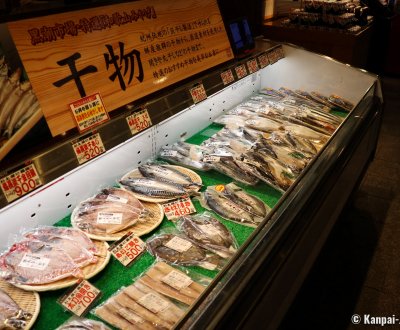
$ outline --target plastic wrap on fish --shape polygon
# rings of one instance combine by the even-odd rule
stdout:
[[[103,323],[102,322],[89,319],[81,317],[73,316],[56,329],[57,330],[74,330],[78,329],[87,330],[111,330],[110,328]]]
[[[182,217],[177,220],[177,228],[189,238],[204,248],[208,249],[224,258],[230,258],[237,250],[238,245],[232,234],[220,221],[215,218],[208,212],[203,212],[205,213],[194,215],[189,215]]]
[[[20,307],[4,290],[0,289],[0,329],[24,329],[28,321],[32,318],[32,314],[20,308]]]

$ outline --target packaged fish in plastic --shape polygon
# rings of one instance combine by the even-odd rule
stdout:
[[[80,203],[73,211],[71,217],[71,222],[73,227],[78,228],[86,233],[99,236],[116,233],[132,226],[137,222],[144,218],[146,214],[145,208],[140,203],[141,207],[134,207],[117,201],[101,200],[90,198]]]
[[[237,203],[226,197],[213,188],[207,187],[206,191],[202,195],[200,199],[202,206],[208,209],[213,211],[220,216],[225,219],[252,227],[256,227],[263,219],[263,218],[250,213]]]
[[[0,329],[25,329],[27,322],[32,318],[32,314],[22,309],[4,290],[0,289]]]
[[[147,240],[147,250],[154,256],[159,259],[172,264],[184,266],[198,266],[207,269],[213,270],[223,268],[224,262],[222,258],[216,254],[202,247],[188,238],[183,234],[176,230],[170,229],[169,230],[165,229],[162,233],[156,235]]]
[[[109,188],[104,188],[91,199],[94,200],[100,200],[104,201],[120,203],[128,205],[134,208],[139,209],[145,211],[145,209],[141,202],[129,191],[120,188],[112,187],[107,187]]]
[[[177,228],[189,238],[201,246],[219,255],[224,258],[230,258],[236,253],[238,246],[234,237],[230,231],[218,220],[209,212],[205,212],[200,214],[183,216],[177,220]]]
[[[146,285],[161,294],[186,305],[192,305],[199,297],[210,283],[211,279],[192,270],[181,267],[173,267],[162,261],[156,261],[150,268],[135,281],[135,283]]]
[[[111,330],[108,326],[103,323],[99,321],[94,320],[81,317],[73,316],[56,329],[57,330],[74,330],[78,329],[87,330]]]
[[[178,307],[173,301],[166,297],[161,295],[153,289],[142,283],[135,283],[126,287],[122,287],[117,293],[93,310],[93,314],[115,327],[122,329],[172,329],[177,322],[183,317],[185,311],[182,306]]]

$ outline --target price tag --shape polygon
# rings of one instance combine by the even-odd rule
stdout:
[[[91,129],[110,119],[101,98],[100,93],[95,93],[95,94],[88,96],[82,98],[74,102],[69,104],[71,110],[75,120],[77,124],[78,129],[80,133]]]
[[[188,287],[189,285],[193,283],[193,281],[190,277],[185,274],[181,272],[176,270],[172,270],[172,271],[163,277],[162,276],[161,281],[177,290],[181,290]]]
[[[189,196],[186,198],[181,198],[174,201],[162,204],[163,209],[166,216],[168,220],[173,220],[185,215],[191,214],[196,212],[196,210]]]
[[[94,286],[86,280],[82,280],[74,287],[58,300],[59,304],[74,314],[78,316],[82,316],[88,311],[95,301],[101,295],[101,291]]]
[[[131,131],[132,135],[136,134],[141,131],[153,125],[147,109],[143,109],[130,115],[126,118],[128,125]]]
[[[247,62],[247,67],[250,73],[250,74],[258,71],[259,69],[256,59],[252,59]]]
[[[100,134],[97,133],[85,138],[80,139],[76,142],[72,144],[72,146],[79,164],[82,164],[92,159],[105,152],[105,148],[102,141]]]
[[[182,253],[186,251],[192,247],[192,243],[180,237],[176,236],[175,236],[163,245],[165,245],[167,247],[178,252]]]
[[[235,81],[234,76],[231,69],[230,69],[221,73],[221,78],[223,82],[224,85],[227,85]]]
[[[97,215],[97,223],[102,224],[121,224],[122,222],[123,214],[121,213],[116,213],[102,212],[98,212]]]
[[[158,295],[153,293],[148,293],[137,300],[138,303],[147,309],[154,313],[157,313],[162,311],[166,309],[170,306],[170,303],[162,298]]]
[[[220,162],[220,158],[219,156],[211,155],[205,155],[202,160],[204,162],[211,162],[209,163],[216,162]]]
[[[285,57],[283,48],[284,47],[280,46],[279,47],[275,49],[276,53],[277,60],[279,60]]]
[[[268,57],[269,61],[271,64],[276,62],[280,59],[284,57],[284,55],[282,47],[279,47],[274,49],[268,53]]]
[[[32,163],[27,166],[23,167],[8,175],[0,179],[1,189],[8,202],[11,202],[35,189],[42,184],[41,180],[35,167],[33,163]]]
[[[176,157],[178,155],[178,151],[174,150],[171,150],[165,149],[159,154],[163,157]]]
[[[204,87],[202,83],[190,89],[190,93],[195,104],[200,102],[206,99],[207,97],[207,95]]]
[[[246,76],[247,76],[247,72],[246,68],[244,64],[241,65],[235,68],[236,73],[238,78],[240,79]]]
[[[18,266],[21,267],[39,270],[44,271],[42,270],[46,269],[51,259],[27,253],[25,253]]]
[[[263,54],[258,57],[258,61],[259,63],[261,68],[263,68],[270,64],[269,63],[268,57],[266,53]]]
[[[113,243],[109,248],[109,250],[114,257],[123,265],[127,267],[131,265],[145,250],[145,243],[138,237],[134,233],[130,232],[123,237],[119,240]]]

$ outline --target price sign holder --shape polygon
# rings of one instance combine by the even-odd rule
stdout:
[[[164,212],[168,220],[172,221],[182,216],[194,213],[196,213],[196,210],[189,196],[185,198],[181,198],[167,203],[163,203],[162,206],[164,210]]]
[[[239,80],[240,79],[244,77],[247,76],[247,72],[246,68],[244,64],[242,64],[236,67],[235,68],[236,74]]]
[[[33,162],[29,161],[24,164],[13,169],[0,178],[0,185],[3,193],[9,203],[28,193],[32,191],[43,184],[36,168]]]
[[[108,113],[105,108],[100,93],[96,93],[90,96],[86,96],[76,101],[69,104],[71,110],[80,133],[87,131],[109,120],[110,119]]]
[[[203,84],[201,82],[194,87],[189,90],[192,97],[193,101],[195,104],[207,99],[207,96],[206,91]]]
[[[235,79],[231,69],[230,69],[221,73],[221,78],[223,82],[224,85],[227,85],[235,81]]]
[[[58,302],[63,308],[80,317],[86,314],[93,305],[97,299],[101,296],[101,291],[94,286],[86,280],[81,280],[73,287],[68,291],[60,298],[59,297]]]
[[[98,156],[106,151],[102,140],[100,134],[95,131],[87,135],[83,136],[72,142],[72,146],[77,159],[79,164],[82,164]]]
[[[136,111],[128,116],[127,115],[126,120],[130,129],[132,135],[134,135],[147,128],[153,125],[147,109],[141,109],[143,110]]]
[[[133,264],[134,261],[146,250],[145,247],[146,244],[138,237],[132,232],[129,232],[119,240],[113,243],[108,249],[111,253],[120,263],[126,267],[128,267]]]
[[[247,67],[250,73],[251,74],[258,71],[259,69],[256,59],[255,58],[250,60],[246,62],[247,66]]]

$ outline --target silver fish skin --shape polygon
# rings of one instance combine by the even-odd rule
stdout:
[[[178,184],[182,185],[186,187],[197,187],[202,186],[196,183],[187,175],[174,168],[161,165],[151,164],[153,165],[139,165],[138,169],[143,176],[146,177],[156,179],[162,181],[172,182]]]
[[[217,171],[228,176],[234,180],[243,183],[247,185],[253,185],[257,184],[258,180],[254,175],[248,172],[243,171],[234,160],[226,159],[222,159],[218,162],[212,163],[213,168]]]
[[[222,193],[226,197],[231,200],[244,209],[248,212],[258,217],[263,218],[267,215],[270,209],[262,200],[257,197],[247,193],[242,189],[238,186],[233,183],[228,183],[230,184],[225,185],[225,188]]]
[[[262,220],[239,207],[239,206],[230,200],[218,194],[215,190],[207,189],[204,193],[204,198],[208,207],[222,217],[228,220],[240,223],[250,224],[254,226]]]
[[[188,191],[181,185],[149,178],[128,178],[130,179],[120,180],[120,184],[133,192],[150,197],[163,199],[166,198],[178,198],[183,196],[195,194],[193,191]]]

